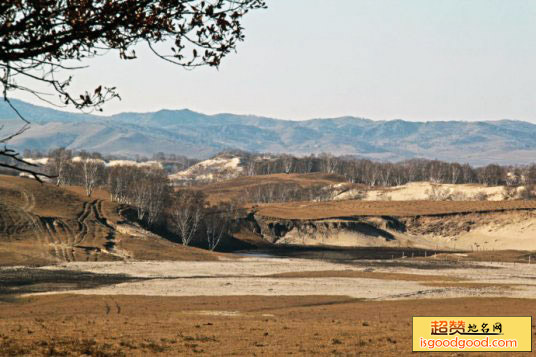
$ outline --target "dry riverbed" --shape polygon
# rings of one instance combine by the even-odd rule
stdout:
[[[529,298],[536,296],[536,266],[532,264],[461,262],[445,266],[441,260],[437,260],[438,269],[434,269],[435,260],[426,261],[427,267],[423,269],[422,261],[407,259],[358,261],[341,264],[309,259],[247,257],[247,258],[223,260],[208,262],[81,262],[67,263],[42,268],[51,271],[67,271],[97,274],[116,274],[133,279],[103,286],[93,286],[69,291],[76,294],[101,295],[195,296],[228,296],[259,295],[263,296],[320,295],[343,296],[375,300],[387,300],[425,298],[443,298],[483,296]]]

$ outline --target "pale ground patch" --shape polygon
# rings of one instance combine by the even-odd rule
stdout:
[[[367,191],[361,199],[367,201],[381,201],[385,200],[400,201],[426,200],[430,199],[430,194],[434,188],[443,192],[457,196],[466,200],[477,200],[477,196],[483,193],[487,195],[486,199],[492,201],[500,201],[505,199],[504,192],[504,186],[494,186],[490,187],[477,184],[437,184],[429,182],[412,182],[404,185],[377,189],[372,189]],[[357,196],[362,194],[362,190],[352,189],[339,194],[333,198],[339,200],[352,199]]]
[[[448,190],[451,194],[456,193],[462,193],[470,200],[475,198],[479,193],[484,193],[488,196],[486,200],[495,201],[505,200],[503,194],[504,190],[504,186],[497,186],[491,187],[474,184],[433,184],[429,182],[413,182],[405,185],[389,188],[385,190],[369,190],[365,199],[370,201],[383,200],[403,201],[412,200],[428,200],[433,187],[443,190]]]
[[[393,267],[372,268],[372,264],[381,261],[370,261],[371,267],[361,265],[337,264],[322,261],[285,258],[243,258],[245,259],[211,262],[103,262],[67,263],[60,266],[51,266],[47,269],[67,269],[85,271],[96,273],[120,273],[137,277],[154,278],[150,280],[124,283],[92,289],[70,291],[76,294],[176,296],[210,296],[255,295],[280,296],[287,295],[342,295],[358,298],[386,300],[399,299],[464,297],[471,296],[515,297],[532,298],[536,295],[536,266],[527,264],[513,264],[465,263],[464,268],[440,269],[420,269],[397,266]],[[441,275],[459,278],[473,282],[494,284],[498,286],[474,288],[452,286],[448,287],[431,287],[416,281],[397,280],[365,278],[292,278],[266,277],[261,276],[288,272],[321,271],[328,270],[349,270],[415,274],[420,275]],[[500,284],[506,284],[505,288],[501,288]],[[515,288],[508,287],[515,284]]]
[[[199,310],[201,311],[196,311],[190,312],[197,315],[214,316],[236,317],[238,317],[242,315],[242,313],[238,311],[211,311]]]
[[[228,179],[239,176],[243,169],[240,165],[240,158],[238,157],[229,158],[223,157],[217,157],[212,159],[202,161],[192,166],[187,169],[168,176],[170,180],[199,180]]]
[[[376,236],[348,230],[341,230],[330,234],[328,238],[323,238],[321,234],[314,236],[308,235],[304,236],[300,236],[294,228],[282,238],[277,241],[277,244],[292,244],[308,246],[316,246],[327,245],[341,247],[409,247],[434,250],[448,250],[452,249],[452,243],[443,237],[429,236],[420,236],[416,237],[411,235],[393,231],[390,231],[394,239],[390,240],[380,236]]]
[[[30,158],[24,158],[25,161],[32,164],[39,165],[44,165],[48,164],[49,158],[45,157],[45,158],[34,159]]]
[[[472,229],[470,232],[465,233],[452,237],[426,236],[421,236],[422,241],[437,242],[438,246],[444,247],[448,249],[461,250],[523,250],[532,251],[536,250],[536,218],[532,217],[522,221],[510,222],[493,223]]]
[[[109,167],[122,166],[134,166],[143,168],[144,167],[163,169],[163,167],[162,163],[157,161],[153,161],[139,162],[131,160],[111,160],[105,165]]]
[[[464,250],[468,251],[479,250],[517,250],[536,251],[536,215],[530,214],[523,216],[516,216],[514,212],[510,217],[504,213],[506,217],[499,217],[479,226],[474,227],[468,232],[462,232],[452,236],[445,236],[438,234],[426,234],[414,235],[386,229],[395,239],[389,240],[380,236],[355,231],[343,230],[335,230],[326,238],[319,234],[313,236],[309,234],[301,236],[294,228],[276,242],[280,244],[294,244],[311,246],[320,245],[328,245],[344,247],[409,247],[434,250]],[[448,216],[445,220],[445,224],[449,223]],[[331,220],[324,220],[325,223]]]

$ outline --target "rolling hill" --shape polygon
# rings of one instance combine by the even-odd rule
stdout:
[[[108,200],[108,195],[103,192],[96,192],[92,198],[86,197],[79,187],[57,187],[49,183],[40,184],[34,180],[0,175],[0,266],[19,265],[41,265],[77,261],[126,261],[134,259],[143,260],[218,260],[217,254],[196,248],[186,247],[169,241],[145,230],[124,216],[121,207]]]
[[[339,155],[354,155],[373,159],[393,161],[418,157],[423,158],[466,162],[477,165],[492,163],[509,164],[518,164],[536,161],[536,125],[528,122],[508,120],[469,122],[457,121],[413,122],[401,120],[380,121],[351,117],[298,121],[282,120],[253,116],[228,114],[206,115],[188,110],[165,110],[149,113],[125,113],[109,116],[101,116],[69,113],[33,105],[20,101],[12,100],[20,112],[33,123],[31,130],[12,140],[10,144],[20,150],[28,148],[46,151],[52,148],[63,146],[75,150],[86,150],[132,157],[138,154],[148,156],[157,152],[174,153],[196,158],[206,158],[224,149],[238,149],[255,152],[291,153],[298,155],[327,152]],[[0,124],[4,126],[4,133],[21,125],[15,114],[5,103],[0,103]]]

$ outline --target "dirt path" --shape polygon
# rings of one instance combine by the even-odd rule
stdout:
[[[78,246],[81,242],[82,243],[89,231],[89,227],[86,223],[86,221],[92,210],[92,203],[88,202],[84,202],[82,211],[77,218],[77,219],[79,226],[79,232],[76,237],[76,243]]]
[[[97,200],[92,203],[92,210],[95,217],[99,224],[103,226],[107,230],[106,237],[107,243],[106,241],[105,247],[109,252],[114,253],[116,244],[115,237],[115,229],[109,224],[108,220],[104,214],[102,209],[103,201],[101,200]]]

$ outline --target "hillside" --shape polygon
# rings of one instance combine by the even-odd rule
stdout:
[[[404,217],[437,216],[457,214],[482,213],[523,210],[536,210],[536,201],[419,201],[367,201],[350,200],[346,201],[310,202],[298,202],[260,205],[256,213],[261,216],[285,219],[317,219],[346,218],[358,216],[381,216]]]
[[[121,207],[109,201],[103,192],[98,192],[91,198],[85,197],[79,187],[60,188],[50,184],[40,184],[33,180],[0,175],[0,265],[35,265],[76,261],[101,261],[137,259],[148,260],[216,260],[218,255],[198,249],[186,247],[170,242],[146,231],[122,215]]]
[[[202,161],[184,170],[174,174],[169,175],[169,179],[174,182],[184,182],[193,181],[204,182],[219,181],[234,178],[240,176],[243,171],[243,167],[241,165],[241,158],[232,156],[220,155],[210,159]]]
[[[251,208],[254,232],[265,240],[279,244],[382,247],[417,247],[427,249],[464,250],[468,251],[477,250],[517,249],[532,250],[536,249],[536,201],[353,201],[314,202],[300,202],[258,205]]]
[[[402,120],[380,121],[351,117],[294,121],[243,115],[226,114],[206,115],[188,110],[163,110],[151,113],[125,113],[109,116],[99,116],[68,113],[32,105],[16,100],[12,101],[25,117],[32,121],[33,127],[23,135],[12,140],[11,145],[21,150],[26,148],[46,151],[52,148],[63,146],[75,150],[86,150],[132,157],[137,154],[148,156],[156,152],[174,153],[196,158],[207,158],[220,151],[231,148],[254,152],[289,153],[299,155],[327,152],[339,155],[347,154],[382,160],[398,160],[418,157],[451,161],[461,161],[479,165],[490,163],[517,164],[532,162],[536,156],[536,125],[527,122],[508,120],[473,122],[449,121],[425,122],[411,122]],[[21,125],[15,114],[6,104],[0,102],[0,122],[7,131]]]
[[[315,186],[325,187],[326,189],[331,188],[336,185],[344,185],[345,181],[343,177],[334,174],[314,173],[308,174],[275,174],[255,176],[241,176],[231,179],[204,185],[192,186],[191,188],[203,191],[207,196],[207,200],[212,203],[222,202],[236,200],[244,200],[246,204],[248,198],[245,194],[249,191],[269,185],[275,185],[279,184],[286,185],[291,185],[304,188]]]

